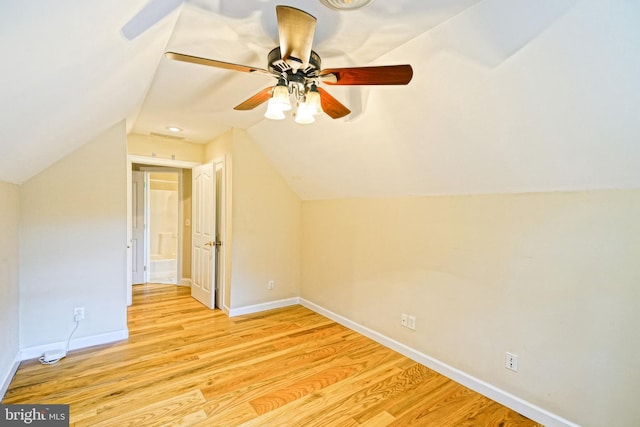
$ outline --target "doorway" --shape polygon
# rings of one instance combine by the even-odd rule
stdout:
[[[147,268],[147,277],[136,280],[136,261],[149,258],[152,252],[157,255],[172,253],[165,245],[173,240],[172,230],[159,230],[156,234],[158,241],[152,244],[151,235],[146,239],[143,233],[136,237],[136,225],[144,224],[144,212],[136,212],[135,203],[144,197],[144,191],[136,193],[140,188],[144,188],[144,177],[140,185],[136,185],[136,176],[141,176],[136,172],[152,173],[178,172],[179,177],[178,240],[176,285],[191,286],[192,268],[192,169],[200,164],[181,161],[129,155],[128,160],[128,243],[128,277],[127,284],[128,306],[132,303],[133,283],[149,283],[150,264]],[[215,220],[216,226],[215,247],[213,263],[217,267],[212,285],[215,290],[215,308],[224,308],[228,289],[226,273],[227,253],[224,243],[226,239],[226,181],[225,158],[214,161],[216,181]],[[159,186],[173,185],[163,181],[172,181],[165,175],[155,175],[153,181],[159,181]],[[168,200],[170,196],[165,195],[160,197]],[[153,257],[163,259],[171,259],[171,257]],[[165,281],[174,283],[171,277]],[[162,238],[159,233],[164,233]]]
[[[183,225],[184,209],[183,170],[176,168],[153,167],[142,165],[132,164],[132,211],[131,215],[132,233],[130,246],[132,250],[131,280],[132,284],[150,283],[181,285],[184,259],[188,264],[190,256],[184,256],[183,247],[189,248],[189,244],[184,245],[184,229]]]

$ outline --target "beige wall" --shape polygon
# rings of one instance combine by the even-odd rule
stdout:
[[[0,396],[2,396],[2,388],[8,384],[10,374],[19,351],[19,314],[18,310],[19,298],[18,266],[19,202],[19,186],[0,181],[0,326],[0,378]]]
[[[126,306],[126,148],[125,123],[121,122],[26,182],[21,188],[20,261],[20,332],[21,348],[26,348],[66,341],[73,327],[73,307],[85,307],[86,315],[73,339],[127,331]]]
[[[301,201],[292,191],[247,134],[241,130],[232,130],[207,146],[206,157],[210,160],[226,158],[227,175],[231,178],[228,182],[227,200],[231,215],[227,225],[231,230],[227,237],[227,250],[231,250],[229,277],[231,282],[228,305],[231,309],[298,296],[299,292],[301,260]],[[269,280],[274,280],[275,288],[268,291],[267,286]]]
[[[640,328],[640,264],[636,259],[640,249],[640,190],[508,195],[421,197],[311,201],[300,202],[244,130],[233,130],[200,149],[202,162],[225,158],[227,179],[227,273],[231,286],[226,306],[234,308],[300,296],[541,407],[583,425],[633,425],[640,417],[634,400],[640,379],[637,332]],[[72,307],[85,306],[88,315],[77,337],[126,329],[125,260],[125,139],[123,122],[25,183],[23,189],[0,182],[0,268],[8,259],[9,273],[0,275],[3,324],[2,343],[9,342],[9,350],[0,350],[0,375],[11,361],[19,325],[8,301],[19,301],[21,348],[65,340],[72,326]],[[506,350],[520,355],[520,370],[516,374],[503,368]],[[399,315],[403,312],[417,316],[416,332],[399,326]],[[20,259],[16,250],[18,207],[20,211]],[[18,273],[11,272],[10,263],[19,263],[20,290],[17,296]],[[267,281],[275,280],[275,290],[267,290]],[[187,154],[176,158],[189,161]]]
[[[301,200],[288,186],[255,144],[245,132],[235,131],[233,150],[233,236],[231,307],[241,307],[253,304],[298,296],[301,270]],[[275,288],[271,290],[266,289],[269,280],[275,280]]]
[[[640,190],[541,194],[312,201],[303,202],[303,276],[301,296],[324,307],[561,416],[587,426],[618,425],[638,425],[640,410],[635,401],[640,381],[640,261]],[[520,367],[518,374],[504,369],[506,351],[518,354]],[[400,326],[400,312],[417,316],[416,332]]]
[[[204,144],[196,144],[185,141],[151,135],[131,134],[127,135],[127,150],[129,155],[134,155],[150,157],[155,157],[159,159],[164,159],[188,161],[200,163],[204,160]]]

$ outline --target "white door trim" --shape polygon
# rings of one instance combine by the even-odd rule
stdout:
[[[195,162],[177,160],[156,158],[157,157],[151,157],[135,155],[127,155],[128,159],[130,163],[134,163],[147,165],[152,166],[161,166],[179,168],[192,169],[193,167],[201,165],[201,163]]]
[[[216,210],[217,232],[221,245],[217,247],[217,260],[215,284],[216,284],[216,307],[223,309],[225,300],[226,290],[226,261],[227,251],[226,247],[227,243],[226,228],[227,214],[226,210],[227,202],[227,192],[226,185],[227,181],[226,172],[226,160],[223,158],[218,160],[214,160],[214,167],[216,174],[216,184],[218,187],[216,193]],[[220,177],[217,176],[218,171],[220,171]]]
[[[132,193],[132,213],[131,217],[132,225],[132,235],[130,240],[131,260],[131,271],[132,283],[144,283],[146,279],[145,274],[145,237],[145,192],[144,173],[140,171],[131,171],[133,184],[131,189]]]

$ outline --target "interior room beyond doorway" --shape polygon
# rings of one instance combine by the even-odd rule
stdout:
[[[133,236],[132,240],[133,258],[133,284],[152,283],[183,285],[189,285],[191,255],[190,254],[191,238],[190,226],[191,212],[191,171],[187,169],[151,166],[133,164],[132,168]]]

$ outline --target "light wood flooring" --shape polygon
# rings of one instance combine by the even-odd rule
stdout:
[[[535,426],[539,425],[508,409],[367,338],[305,308],[297,306],[231,318],[218,310],[210,311],[190,297],[188,288],[165,285],[139,285],[134,287],[133,305],[129,309],[129,340],[118,343],[74,351],[55,365],[41,365],[37,360],[23,361],[2,403],[70,403],[71,426],[155,426],[159,425],[238,426],[470,426]]]

